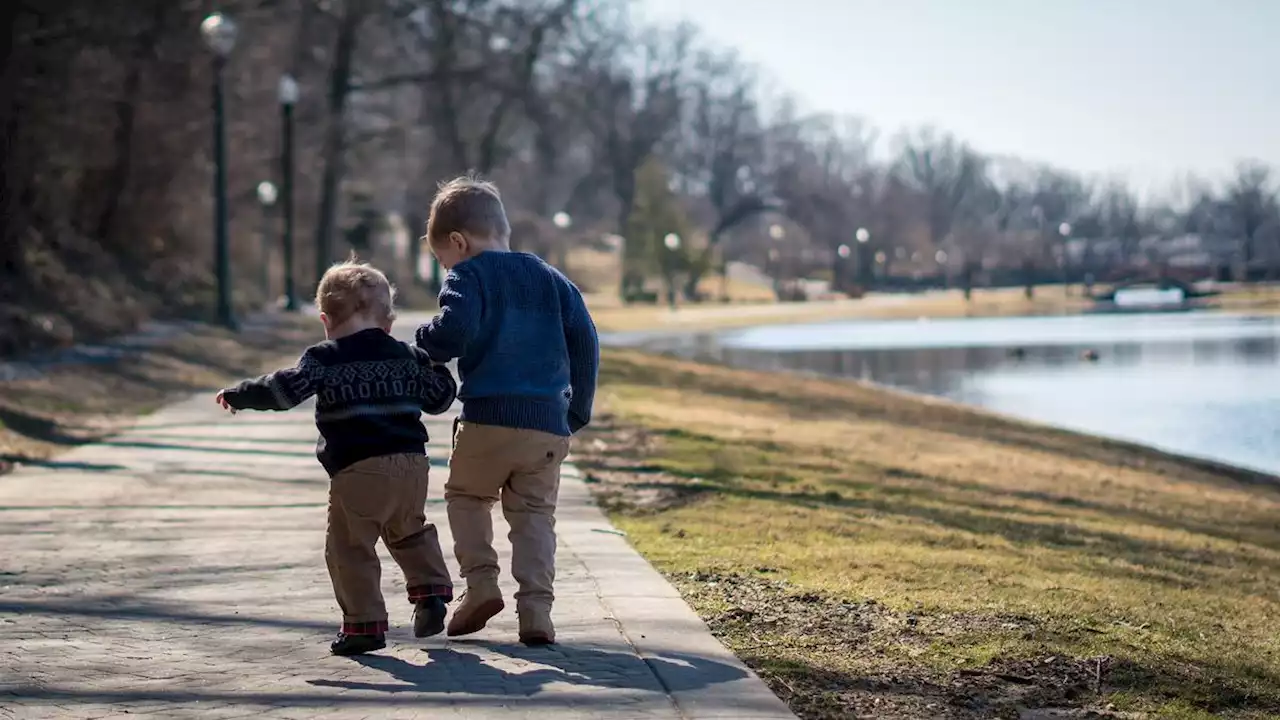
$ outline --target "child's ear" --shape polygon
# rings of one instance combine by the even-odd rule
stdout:
[[[450,232],[449,238],[450,242],[456,250],[465,255],[469,248],[469,244],[466,236],[459,232]]]

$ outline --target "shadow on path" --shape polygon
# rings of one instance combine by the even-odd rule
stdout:
[[[23,467],[39,468],[43,469],[94,472],[114,472],[127,470],[127,466],[111,463],[98,463],[75,461],[66,461],[33,457],[22,455],[0,454],[0,464],[7,462]]]
[[[386,673],[393,682],[384,683],[321,679],[305,681],[317,691],[242,692],[215,688],[143,688],[91,690],[32,684],[10,686],[6,691],[11,700],[68,705],[83,704],[127,705],[134,703],[161,703],[169,707],[202,703],[226,703],[244,706],[339,707],[375,703],[380,707],[437,705],[442,706],[493,708],[496,698],[520,697],[527,708],[598,708],[601,715],[616,709],[621,698],[615,693],[600,693],[604,688],[661,697],[673,691],[698,689],[743,678],[743,670],[709,659],[678,653],[665,653],[660,657],[644,660],[631,653],[565,645],[534,649],[521,646],[477,644],[472,646],[526,662],[531,670],[510,673],[490,665],[474,652],[440,648],[426,650],[427,662],[419,665],[388,655],[368,655],[352,659],[362,666]],[[654,674],[655,665],[676,681],[664,687]],[[552,693],[541,692],[555,682],[572,686]]]
[[[61,601],[49,602],[37,600],[0,601],[0,614],[12,614],[21,617],[44,615],[66,618],[79,617],[126,621],[177,623],[190,625],[268,627],[305,630],[319,632],[333,632],[335,623],[277,617],[258,617],[246,614],[222,615],[194,611],[167,604],[140,603],[131,596],[97,596],[88,601],[71,602]],[[291,566],[277,566],[276,570]]]
[[[657,693],[692,690],[742,679],[746,674],[739,668],[705,658],[679,653],[664,653],[659,657],[643,659],[633,653],[564,644],[540,648],[529,648],[522,645],[458,642],[460,646],[496,653],[525,663],[530,669],[513,672],[489,664],[476,652],[442,648],[426,649],[427,662],[418,665],[394,656],[370,655],[354,658],[361,665],[384,672],[395,682],[371,682],[319,679],[307,681],[313,686],[389,693],[469,693],[534,696],[555,683],[606,689],[637,690]],[[665,688],[658,678],[659,674],[668,681]]]
[[[103,446],[146,450],[150,449],[161,450],[173,450],[206,453],[219,453],[243,455],[261,455],[306,458],[314,458],[314,451],[296,451],[274,450],[255,448],[237,448],[214,444],[210,445],[189,445],[138,440],[108,440],[99,444]],[[209,438],[210,443],[217,443],[219,438]]]

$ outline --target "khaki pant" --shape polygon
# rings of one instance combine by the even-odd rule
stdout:
[[[554,519],[562,464],[569,451],[570,438],[542,432],[460,422],[456,424],[453,450],[450,460],[450,476],[444,487],[447,511],[461,573],[470,588],[483,588],[497,593],[498,556],[493,546],[492,505],[499,500],[510,528],[509,537],[512,547],[512,574],[519,587],[516,598],[519,607],[549,612],[554,598],[556,536]]]
[[[337,601],[343,613],[343,632],[351,635],[386,633],[388,616],[380,588],[381,565],[374,546],[380,537],[404,574],[410,603],[430,595],[452,599],[452,582],[443,558],[435,526],[425,521],[424,509],[428,486],[429,462],[425,455],[397,454],[363,460],[337,473],[331,481],[325,556]]]

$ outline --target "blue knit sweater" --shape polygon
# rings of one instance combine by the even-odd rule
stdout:
[[[537,430],[569,437],[590,422],[600,354],[597,333],[579,290],[564,275],[533,254],[502,251],[487,251],[454,266],[447,275],[439,297],[441,313],[416,331],[416,344],[439,363],[458,358],[462,421],[513,428]]]

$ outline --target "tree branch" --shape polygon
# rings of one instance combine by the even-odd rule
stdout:
[[[430,85],[444,81],[455,80],[472,81],[482,79],[489,68],[482,66],[473,66],[461,68],[449,68],[389,75],[375,80],[353,82],[351,86],[351,92],[371,92],[396,89],[408,85]]]

